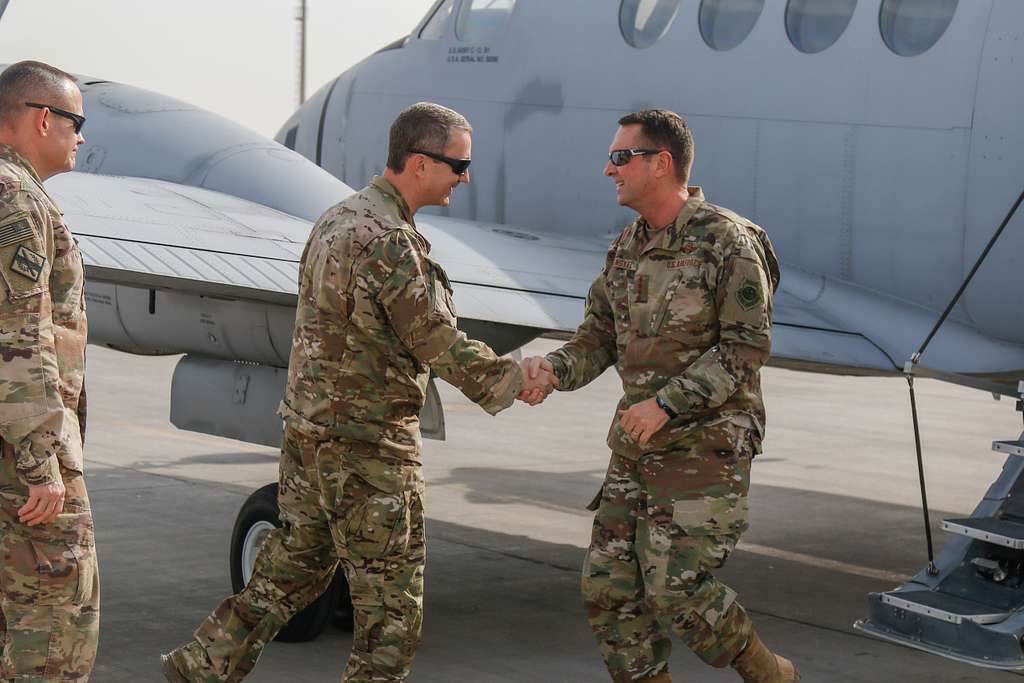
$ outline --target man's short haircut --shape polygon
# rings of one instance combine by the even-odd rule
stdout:
[[[400,113],[390,128],[387,167],[398,174],[404,170],[407,159],[414,149],[439,154],[443,154],[448,144],[452,127],[472,132],[472,128],[466,118],[454,110],[429,102],[420,102],[407,108]]]
[[[67,83],[75,83],[74,77],[59,69],[39,61],[21,61],[6,68],[0,75],[0,124],[6,125],[15,121],[17,116],[26,111],[24,102],[37,102],[43,104],[51,104],[58,107],[66,106]]]
[[[694,141],[685,119],[674,112],[660,109],[651,109],[634,112],[620,118],[618,122],[620,126],[641,125],[641,134],[645,140],[645,146],[667,150],[671,153],[676,165],[676,177],[682,183],[687,183],[694,152]]]

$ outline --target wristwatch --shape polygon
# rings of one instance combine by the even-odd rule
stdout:
[[[660,409],[664,411],[670,419],[678,418],[678,414],[664,401],[660,395],[656,395],[656,403]]]

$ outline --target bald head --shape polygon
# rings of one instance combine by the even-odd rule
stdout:
[[[73,102],[77,89],[74,78],[65,72],[42,62],[30,61],[23,61],[11,65],[0,74],[0,126],[11,127],[28,111],[25,102],[36,102],[68,109]]]

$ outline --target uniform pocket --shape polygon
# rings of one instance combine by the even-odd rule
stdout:
[[[748,526],[749,509],[747,496],[737,497],[707,498],[688,500],[678,500],[673,503],[673,522],[688,536],[738,536],[747,530]]]
[[[12,558],[12,565],[9,569],[17,592],[8,591],[9,595],[15,595],[32,603],[46,605],[82,604],[89,600],[93,592],[96,578],[96,560],[92,534],[92,518],[90,512],[62,513],[55,522],[30,529],[21,558]]]
[[[343,535],[345,546],[354,553],[365,558],[378,558],[404,553],[408,548],[410,540],[412,496],[417,495],[412,491],[385,492],[372,486],[358,475],[350,474],[345,480],[338,505],[338,523]]]

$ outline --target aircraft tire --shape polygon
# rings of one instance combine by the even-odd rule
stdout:
[[[255,555],[271,528],[279,528],[278,483],[272,483],[259,489],[249,496],[243,504],[236,518],[231,540],[230,569],[233,591],[238,594],[249,580]],[[282,642],[305,642],[313,640],[320,634],[332,618],[340,625],[351,624],[351,606],[347,582],[340,566],[331,583],[321,596],[293,617],[278,633],[274,640]]]

